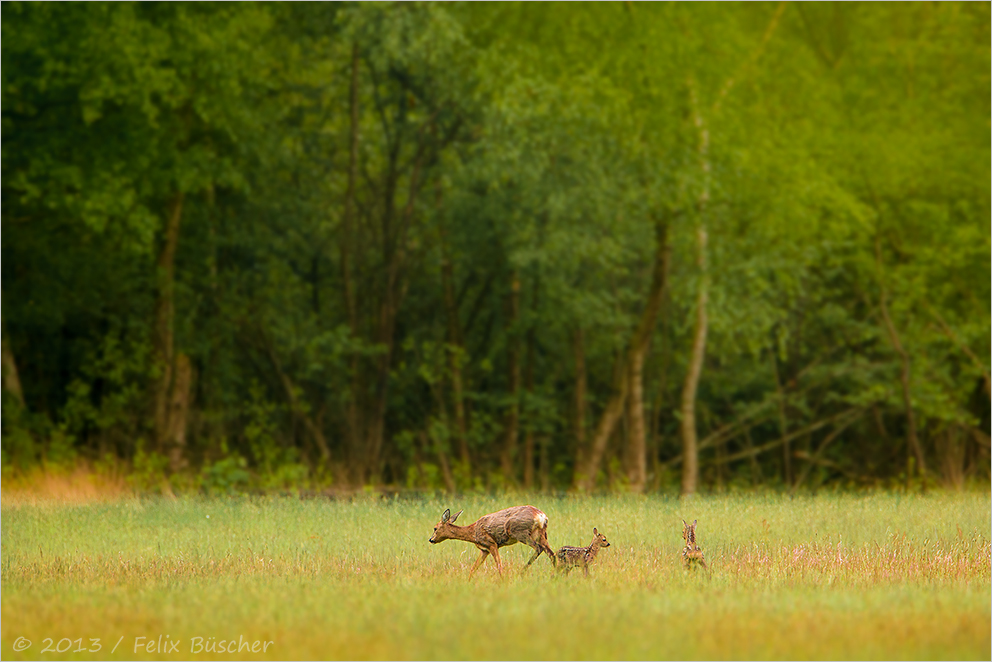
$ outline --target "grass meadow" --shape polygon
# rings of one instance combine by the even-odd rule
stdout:
[[[908,495],[879,493],[788,498],[774,494],[677,497],[556,497],[528,495],[398,498],[369,496],[346,500],[275,497],[201,498],[126,498],[100,503],[17,502],[5,497],[2,512],[2,653],[4,659],[640,659],[990,659],[990,638],[990,497],[989,493]],[[464,525],[493,510],[530,502],[548,514],[551,546],[589,544],[595,525],[611,540],[585,579],[580,571],[558,578],[546,556],[522,573],[531,550],[520,544],[501,550],[507,574],[500,580],[490,558],[470,582],[467,575],[479,552],[459,540],[432,545],[427,542],[443,508],[465,509],[458,522]],[[698,538],[710,569],[686,573],[681,560],[681,519],[699,519]],[[233,639],[240,650],[226,652]]]

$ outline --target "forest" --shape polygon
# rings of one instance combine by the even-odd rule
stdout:
[[[883,487],[988,487],[990,476],[990,217],[990,7],[988,3],[2,3],[2,460],[4,476],[77,467],[126,474],[141,490],[359,490],[699,492],[764,488],[786,492]]]

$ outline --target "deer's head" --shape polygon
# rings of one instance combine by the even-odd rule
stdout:
[[[435,525],[433,534],[429,540],[430,543],[435,544],[452,538],[452,529],[455,521],[462,511],[460,511],[451,517],[450,509],[446,509],[442,515],[441,520]]]
[[[595,537],[594,541],[598,544],[599,547],[609,547],[610,543],[608,542],[606,537],[602,534],[598,532],[597,528],[594,527],[593,531]]]

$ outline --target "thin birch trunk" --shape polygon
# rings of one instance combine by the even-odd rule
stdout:
[[[698,485],[698,459],[696,414],[696,398],[705,354],[708,325],[707,309],[709,286],[706,257],[707,245],[707,231],[703,220],[709,200],[710,175],[711,169],[709,158],[709,131],[699,110],[694,87],[690,86],[690,100],[693,110],[693,120],[699,134],[699,145],[698,150],[703,183],[697,206],[697,212],[700,218],[696,233],[696,263],[698,275],[696,306],[696,317],[689,366],[683,388],[681,402],[681,428],[683,447],[683,459],[681,492],[686,495],[695,493]]]
[[[705,228],[701,224],[697,231],[697,265],[700,280],[697,291],[696,316],[692,348],[689,361],[689,367],[683,387],[681,402],[681,425],[683,453],[681,492],[686,495],[695,493],[698,486],[698,460],[696,414],[696,398],[704,359],[708,326],[707,306],[709,286],[705,263],[707,236]]]

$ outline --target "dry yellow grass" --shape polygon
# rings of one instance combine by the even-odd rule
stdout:
[[[554,499],[535,495],[508,497],[514,503],[532,502],[549,514],[552,546],[580,543],[596,525],[612,540],[591,569],[591,577],[558,577],[543,558],[525,574],[520,571],[530,551],[517,544],[503,553],[507,576],[500,581],[490,560],[470,583],[466,577],[479,552],[457,540],[433,546],[426,541],[441,510],[456,504],[440,501],[251,499],[127,499],[112,503],[3,507],[3,656],[7,659],[384,659],[986,659],[990,649],[990,500],[988,494],[912,496],[879,494],[791,499],[774,496],[703,497],[689,502],[663,498]],[[681,516],[699,517],[699,538],[711,571],[686,572],[681,565]],[[190,649],[197,636],[203,646],[229,640],[274,642],[267,652],[230,654]],[[106,648],[98,653],[41,653],[46,636],[57,646],[97,637]],[[457,499],[470,519],[508,504],[505,498],[475,497]],[[160,635],[181,643],[178,653],[165,655],[134,647]],[[19,636],[32,641],[32,647],[17,653],[12,649]]]
[[[116,501],[125,498],[134,496],[134,492],[121,472],[97,472],[85,463],[81,463],[69,469],[53,468],[39,466],[5,475],[0,490],[0,498],[5,506],[57,504],[84,504]]]

